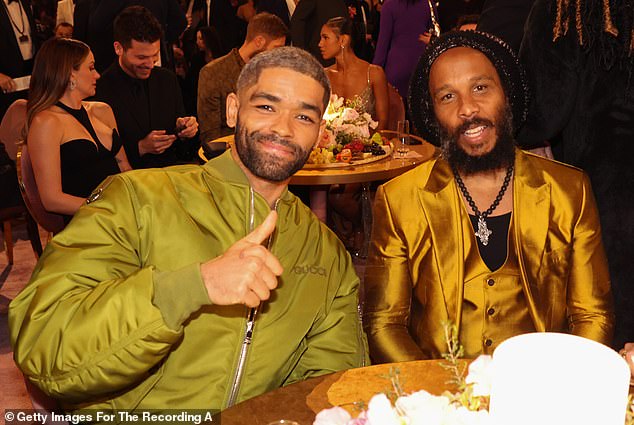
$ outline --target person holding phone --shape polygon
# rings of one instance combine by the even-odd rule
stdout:
[[[198,146],[198,123],[195,117],[186,115],[180,87],[177,77],[172,71],[154,65],[159,58],[162,29],[160,23],[148,9],[140,6],[132,6],[123,10],[114,22],[114,48],[118,58],[104,73],[97,86],[97,98],[109,104],[112,108],[118,123],[126,152],[131,164],[135,168],[163,167],[191,161]]]

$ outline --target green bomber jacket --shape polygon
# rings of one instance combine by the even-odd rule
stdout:
[[[251,230],[250,217],[259,225],[271,210],[264,199],[252,191],[245,175],[228,152],[201,167],[192,165],[129,172],[107,179],[76,214],[69,226],[50,241],[27,286],[10,305],[9,326],[15,361],[27,378],[44,392],[58,399],[65,409],[224,409],[235,385],[235,401],[244,400],[289,383],[340,370],[362,366],[367,363],[367,345],[358,314],[358,280],[349,256],[336,236],[287,190],[276,204],[279,218],[269,247],[285,268],[270,299],[260,306],[250,344],[244,344],[249,309],[243,305],[225,306],[211,305],[200,274],[200,263],[219,256]],[[236,373],[242,355],[245,359],[241,374]]]

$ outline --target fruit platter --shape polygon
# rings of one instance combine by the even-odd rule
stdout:
[[[333,94],[331,98],[324,117],[326,125],[318,144],[312,151],[304,169],[344,167],[378,161],[389,156],[392,151],[393,146],[386,137],[375,131],[378,125],[365,110],[362,100],[358,97],[348,100]]]
[[[393,149],[393,145],[388,139],[377,132],[369,139],[356,139],[344,145],[339,143],[325,147],[317,147],[313,149],[307,162],[303,169],[334,168],[365,164],[381,160],[391,155]]]

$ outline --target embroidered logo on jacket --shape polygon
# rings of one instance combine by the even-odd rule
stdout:
[[[311,274],[318,275],[326,277],[326,269],[323,267],[311,265],[295,265],[291,270],[292,273],[297,274]]]

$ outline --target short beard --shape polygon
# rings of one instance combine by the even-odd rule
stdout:
[[[494,124],[488,120],[476,117],[465,122],[452,132],[440,124],[440,136],[443,155],[452,167],[464,175],[469,175],[482,172],[507,168],[514,162],[515,150],[515,141],[513,136],[512,113],[507,103],[498,113]],[[497,140],[493,149],[488,153],[478,156],[472,156],[466,153],[458,144],[458,139],[462,133],[475,124],[480,124],[495,128]]]
[[[241,161],[252,174],[263,179],[275,182],[281,182],[287,180],[300,169],[303,167],[310,154],[310,150],[304,150],[298,145],[287,139],[279,137],[275,134],[265,134],[257,131],[250,133],[241,124],[239,120],[236,126],[235,139],[235,147],[238,155]],[[295,159],[290,161],[285,161],[264,151],[260,144],[260,140],[268,140],[278,144],[292,149]]]

